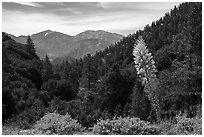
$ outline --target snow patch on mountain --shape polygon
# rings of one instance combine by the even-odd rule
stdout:
[[[45,36],[49,34],[49,33],[48,32],[43,35]]]

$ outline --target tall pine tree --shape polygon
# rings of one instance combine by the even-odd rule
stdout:
[[[64,67],[63,70],[62,79],[69,80],[70,70],[71,72],[71,66],[67,60],[64,62],[63,63]]]
[[[26,42],[27,42],[26,45],[26,49],[29,54],[35,59],[39,59],[39,58],[36,53],[35,49],[35,45],[34,45],[33,41],[29,35],[28,36]]]
[[[83,65],[82,76],[82,77],[81,81],[86,89],[87,87],[89,91],[91,88],[91,84],[93,81],[94,83],[96,79],[96,75],[95,70],[93,65],[93,61],[91,56],[92,55],[88,54],[87,55],[84,59]]]
[[[49,57],[46,55],[44,60],[43,63],[42,78],[44,83],[45,82],[49,80],[47,79],[52,79],[53,77],[53,73],[52,66],[50,62]]]

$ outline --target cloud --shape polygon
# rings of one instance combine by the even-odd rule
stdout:
[[[34,2],[13,2],[19,4],[26,6],[37,7],[41,7],[43,6],[39,4]]]
[[[72,35],[75,35],[83,31],[88,30],[104,30],[122,34],[125,35],[135,32],[139,27],[140,29],[158,19],[171,9],[174,8],[174,5],[178,5],[178,3],[155,3],[123,2],[116,2],[106,3],[100,2],[101,3],[92,2],[94,3],[86,2],[51,2],[53,3],[48,2],[32,3],[34,2],[26,3],[14,3],[10,2],[10,3],[2,2],[2,30],[15,35],[26,35],[31,34],[45,30],[49,29]]]
[[[67,16],[67,14],[71,13],[73,13],[73,15],[80,15],[83,13],[81,12],[76,8],[71,8],[67,7],[69,8],[65,7],[67,8],[63,8],[52,10],[52,12],[54,12],[56,14],[61,14],[59,15]],[[68,12],[69,13],[67,13],[67,12]]]
[[[112,3],[108,2],[110,3],[106,2],[99,2],[97,5],[100,7],[105,8],[103,9],[111,8]]]
[[[48,5],[51,5],[56,6],[57,5],[61,6],[65,4],[62,2],[42,2],[45,3]]]

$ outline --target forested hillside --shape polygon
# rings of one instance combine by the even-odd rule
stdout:
[[[93,57],[89,53],[83,58],[76,60],[71,63],[66,61],[59,65],[52,66],[47,55],[42,62],[36,55],[33,46],[32,40],[28,40],[27,45],[19,44],[3,33],[2,39],[3,59],[3,84],[2,93],[3,101],[2,105],[3,113],[3,120],[11,119],[24,128],[28,128],[48,112],[54,112],[63,115],[67,113],[74,119],[78,120],[81,125],[86,128],[93,127],[99,119],[110,119],[118,117],[137,117],[144,121],[157,122],[154,111],[152,111],[151,102],[144,91],[144,87],[135,68],[133,52],[133,48],[139,36],[142,36],[149,50],[153,57],[157,71],[156,76],[159,81],[159,87],[157,91],[160,109],[161,120],[168,120],[173,119],[179,114],[186,114],[186,118],[194,118],[201,111],[202,99],[202,3],[183,3],[173,9],[158,20],[149,25],[145,26],[144,29],[129,35],[118,42],[102,51],[97,52]],[[32,50],[27,48],[31,46]]]
[[[41,87],[42,81],[41,74],[42,68],[42,64],[35,52],[34,45],[31,40],[30,37],[27,39],[27,45],[24,45],[16,42],[10,38],[7,34],[3,33],[2,34],[2,58],[3,56],[2,63],[2,110],[3,120],[15,116],[15,115],[26,111],[30,111],[30,108],[33,104],[36,107],[40,106],[40,101],[36,99],[39,98],[39,91]]]

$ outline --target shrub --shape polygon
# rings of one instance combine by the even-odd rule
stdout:
[[[36,101],[31,100],[30,101],[28,97],[29,102],[33,101],[31,102],[33,103],[29,108],[27,107],[23,110],[25,111],[23,111],[10,119],[9,118],[6,122],[8,126],[9,125],[23,130],[32,128],[33,124],[43,116],[45,115],[46,111],[46,109],[42,103],[42,101],[38,99],[34,100]],[[32,104],[30,103],[29,103],[27,104]]]
[[[109,120],[111,119],[102,120],[98,121],[96,125],[94,125],[93,132],[99,134],[108,134],[125,135],[155,135],[160,133],[160,132],[159,128],[155,125],[152,125],[148,122],[143,121],[138,118],[132,118],[128,117],[124,118],[120,117],[117,119]]]
[[[46,134],[73,134],[73,132],[78,131],[82,131],[83,129],[81,125],[77,122],[77,120],[72,119],[70,115],[66,114],[67,115],[61,115],[57,113],[48,113],[38,121],[37,122],[34,126],[35,129],[38,130],[39,130]]]
[[[171,129],[165,134],[169,134],[184,135],[201,135],[202,133],[202,118],[200,117],[187,118],[184,114],[183,116],[178,116],[177,119],[177,123],[173,125]]]
[[[2,126],[2,135],[43,135],[42,131],[31,129],[23,130],[16,127],[14,127],[11,125],[6,125]]]

